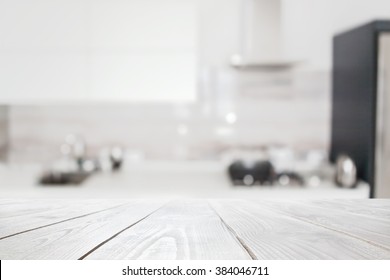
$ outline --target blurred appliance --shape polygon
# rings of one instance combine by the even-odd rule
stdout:
[[[47,171],[40,177],[38,183],[41,185],[51,185],[49,186],[58,185],[69,185],[73,186],[82,184],[91,174],[91,173],[79,171],[77,172],[67,172],[51,171]]]
[[[350,188],[354,188],[357,184],[357,180],[356,167],[354,161],[349,157],[345,155],[339,155],[336,161],[336,173],[335,180],[337,185],[341,187]]]
[[[273,166],[270,161],[259,161],[251,162],[238,160],[233,162],[228,169],[229,176],[234,185],[245,185],[249,186],[258,183],[261,185],[267,184],[272,185],[275,179],[275,171]]]
[[[345,155],[351,158],[356,165],[357,177],[370,184],[370,198],[381,198],[390,197],[390,21],[376,21],[335,36],[333,44],[333,89],[332,112],[332,132],[330,158],[333,163],[341,155]]]

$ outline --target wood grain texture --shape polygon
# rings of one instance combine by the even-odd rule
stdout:
[[[390,259],[389,239],[390,231],[390,200],[335,200],[305,201],[205,200],[172,201],[166,205],[166,201],[90,200],[9,200],[0,199],[0,234],[17,233],[10,236],[0,236],[0,259],[192,259]]]
[[[321,201],[295,201],[280,203],[276,203],[264,201],[263,205],[268,207],[274,211],[276,211],[280,214],[295,218],[303,221],[346,234],[354,238],[357,238],[386,249],[390,251],[390,219],[386,219],[382,216],[378,218],[375,214],[367,215],[368,211],[363,210],[364,214],[358,214],[349,207],[347,212],[338,202],[328,202],[323,206]],[[361,206],[357,203],[353,207],[358,211],[362,211]]]
[[[78,259],[103,242],[125,228],[129,227],[160,207],[164,203],[160,202],[132,202],[125,205],[113,208],[109,210],[100,212],[47,227],[42,228],[25,233],[0,240],[0,259]]]
[[[252,203],[247,201],[212,201],[211,203],[222,218],[258,259],[390,259],[390,251],[386,250],[350,236],[302,221],[281,213],[263,205],[263,202]],[[274,203],[279,206],[279,203],[271,202],[269,204]]]
[[[377,219],[382,219],[386,221],[390,221],[390,200],[379,200],[375,199],[365,200],[350,200],[338,199],[336,200],[317,200],[313,201],[313,205],[319,206],[333,210],[338,210],[353,214],[357,214],[366,216]]]
[[[103,246],[87,257],[87,259],[158,259],[162,260],[181,259],[251,259],[246,251],[223,223],[215,212],[206,201],[186,201],[184,202],[172,202],[159,210],[140,223],[127,230]]]
[[[0,240],[8,236],[31,230],[77,217],[94,213],[115,207],[125,203],[124,200],[56,200],[26,200],[0,201]]]

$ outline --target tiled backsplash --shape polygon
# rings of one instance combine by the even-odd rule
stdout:
[[[5,161],[7,157],[7,153],[8,135],[8,107],[6,106],[1,106],[0,104],[0,162]]]
[[[9,158],[11,162],[48,162],[60,156],[60,146],[68,133],[75,133],[84,136],[89,154],[95,154],[105,147],[119,144],[130,151],[149,159],[217,159],[230,148],[254,149],[269,144],[282,144],[298,148],[315,148],[326,149],[329,141],[330,115],[329,73],[323,72],[294,71],[264,72],[238,72],[234,70],[222,72],[208,70],[199,84],[199,101],[195,104],[131,103],[125,104],[33,105],[12,106],[9,111],[10,131],[9,130],[10,148]],[[235,124],[228,124],[225,118],[232,111],[238,116]]]

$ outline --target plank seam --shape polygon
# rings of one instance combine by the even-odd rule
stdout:
[[[118,232],[102,242],[97,245],[82,256],[79,258],[77,259],[79,260],[83,260],[88,256],[101,247],[105,244],[112,240],[118,236],[122,233],[139,223],[146,219],[153,214],[167,205],[168,203],[165,204],[159,207],[147,215],[140,219],[123,229]]]
[[[92,215],[106,211],[123,206],[124,205],[129,203],[125,203],[123,204],[122,204],[108,208],[97,211],[92,212],[82,215],[73,217],[56,222],[33,228],[19,232],[8,235],[1,237],[0,236],[0,240],[1,240],[15,236],[26,233],[36,230],[55,225],[73,220],[81,218]]]
[[[299,217],[289,215],[284,213],[285,215],[290,217],[291,218],[304,222],[323,228],[336,232],[340,234],[346,235],[352,238],[354,238],[367,243],[376,247],[378,247],[387,251],[390,251],[390,248],[386,247],[387,246],[382,245],[370,240],[360,237],[345,231],[336,229],[331,227],[326,226],[321,224],[316,223],[309,220],[298,218]]]
[[[208,202],[210,208],[214,211],[221,221],[223,225],[227,228],[230,233],[237,241],[241,246],[243,249],[249,256],[252,260],[258,260],[257,256],[255,254],[245,242],[236,232],[230,225],[228,225],[226,221],[222,218],[214,207]]]
[[[367,243],[371,245],[382,249],[390,252],[390,248],[386,246],[382,245],[370,240],[361,237],[353,234],[346,231],[340,230],[318,223],[316,223],[307,219],[298,217],[296,215],[292,215],[282,210],[273,208],[272,206],[266,205],[264,206],[268,208],[268,209],[276,211],[292,219],[298,220],[298,221],[310,224],[319,227],[344,235],[346,235],[350,237]],[[255,201],[249,200],[252,204],[256,202]]]
[[[341,213],[356,216],[360,216],[368,218],[375,220],[384,221],[388,221],[388,219],[376,216],[372,214],[366,214],[353,212],[352,210],[342,209],[333,208],[329,210]],[[320,210],[322,209],[326,209],[326,207],[322,205],[314,205],[310,203],[306,202],[300,202],[307,206],[312,208],[316,208]],[[352,207],[352,206],[337,202],[337,204],[342,205],[348,206]],[[291,201],[296,205],[298,205],[296,201]],[[381,210],[388,211],[388,209],[378,209]],[[359,206],[367,209],[367,207],[363,206]]]

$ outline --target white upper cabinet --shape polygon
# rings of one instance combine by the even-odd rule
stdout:
[[[90,6],[88,15],[88,19],[90,33],[88,34],[90,47],[95,48],[117,48],[123,51],[124,48],[137,49],[141,51],[150,51],[150,49],[158,48],[177,51],[181,51],[188,50],[192,51],[195,43],[195,32],[196,28],[195,13],[195,2],[191,0],[99,0],[95,0]]]
[[[196,59],[196,39],[197,9],[196,0],[0,0],[0,103],[58,102],[89,101],[195,101]]]
[[[87,1],[68,0],[0,0],[0,48],[3,53],[5,51],[14,52],[22,51],[27,52],[47,51],[80,50],[87,48],[86,39],[87,29],[86,9]]]

